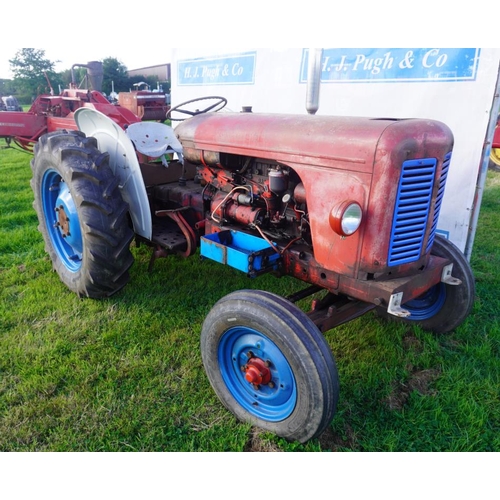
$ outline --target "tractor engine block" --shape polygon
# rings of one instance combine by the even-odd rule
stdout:
[[[308,240],[309,228],[308,215],[303,186],[298,177],[289,167],[254,158],[231,155],[220,155],[220,162],[213,166],[206,164],[198,168],[198,174],[206,184],[204,198],[208,203],[208,219],[218,224],[238,224],[267,233],[271,238],[286,239],[302,237]]]

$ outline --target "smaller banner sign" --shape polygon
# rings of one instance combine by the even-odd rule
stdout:
[[[181,60],[177,62],[178,76],[177,84],[181,86],[192,85],[231,85],[254,84],[255,78],[255,70],[256,52],[250,52],[235,55],[231,55],[212,58],[205,58],[186,60]]]

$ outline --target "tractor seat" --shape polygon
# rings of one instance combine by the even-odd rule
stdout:
[[[163,166],[168,166],[168,162],[165,155],[175,153],[177,154],[181,163],[183,163],[182,146],[176,136],[172,128],[162,123],[145,121],[131,124],[126,130],[128,136],[134,144],[137,151],[153,159],[161,158]]]

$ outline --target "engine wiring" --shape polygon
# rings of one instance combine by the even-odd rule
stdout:
[[[251,193],[251,190],[246,186],[235,186],[223,199],[216,207],[212,212],[211,215],[212,220],[213,220],[218,223],[222,223],[222,218],[218,220],[215,216],[215,213],[219,210],[221,206],[225,204],[227,201],[232,195],[232,194],[238,190],[243,190]]]

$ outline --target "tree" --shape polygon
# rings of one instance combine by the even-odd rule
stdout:
[[[0,96],[14,94],[15,92],[15,88],[13,84],[12,80],[6,79],[0,79]]]
[[[109,57],[104,59],[103,60],[103,80],[102,91],[108,95],[112,92],[113,88],[115,92],[125,91],[129,91],[129,80],[127,67],[115,58]]]
[[[9,60],[12,72],[14,76],[14,86],[25,96],[31,97],[44,93],[49,93],[50,89],[47,79],[51,81],[56,79],[56,74],[53,67],[55,63],[45,58],[45,52],[43,49],[27,48],[22,48],[15,54],[14,58]]]

